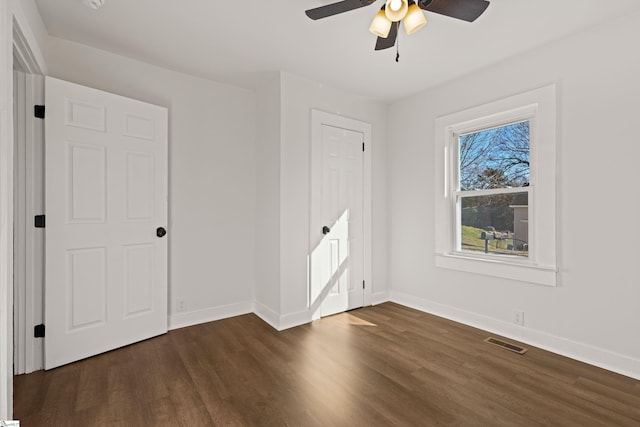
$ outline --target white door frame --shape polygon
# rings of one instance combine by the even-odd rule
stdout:
[[[20,54],[17,59],[29,59],[29,64],[36,67],[31,72],[45,73],[43,58],[36,46],[35,40],[21,9],[20,2],[14,1],[1,1],[0,6],[0,420],[12,419],[13,393],[13,317],[14,313],[13,300],[13,189],[14,161],[13,114],[13,72],[14,50]]]
[[[14,165],[14,177],[21,177],[14,182],[14,200],[18,205],[14,206],[15,246],[21,250],[14,251],[14,374],[29,373],[43,368],[43,339],[33,337],[33,326],[43,322],[44,230],[33,228],[33,217],[38,214],[44,214],[43,161],[44,149],[43,120],[33,117],[33,105],[44,103],[44,79],[42,70],[17,22],[13,22],[13,48],[14,68],[24,74],[18,79],[19,90],[15,104],[20,107],[18,111],[14,110],[14,122],[18,127],[13,130],[17,147],[22,147],[14,158],[18,161]]]
[[[29,373],[43,368],[43,339],[33,337],[33,326],[43,322],[44,244],[44,230],[34,227],[34,215],[44,214],[44,163],[43,159],[44,149],[43,120],[33,117],[33,105],[43,104],[44,77],[28,72],[32,68],[18,65],[19,72],[14,83],[18,90],[16,95],[14,114],[15,153],[14,176],[14,226],[14,370],[14,374]]]
[[[366,285],[364,291],[364,307],[372,304],[373,297],[372,268],[372,199],[372,126],[368,123],[319,110],[312,109],[311,113],[310,176],[310,202],[309,257],[317,245],[322,225],[321,211],[320,209],[322,173],[322,126],[327,125],[339,128],[360,132],[364,135],[363,194],[363,221],[364,231],[363,240],[364,278]],[[320,301],[311,301],[311,272],[310,270],[307,279],[308,306],[313,320],[320,318]]]

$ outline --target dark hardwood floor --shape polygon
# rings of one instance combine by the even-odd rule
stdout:
[[[56,369],[14,377],[14,417],[21,420],[21,427],[52,426],[441,426],[640,426],[640,381],[590,366],[529,346],[526,355],[518,355],[482,341],[489,333],[390,303],[325,318],[308,325],[277,332],[252,314],[172,331],[165,335]]]

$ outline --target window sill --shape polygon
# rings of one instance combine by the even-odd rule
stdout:
[[[436,256],[436,267],[451,269],[465,272],[497,277],[542,285],[556,287],[557,269],[554,267],[543,266],[527,262],[504,259],[489,259],[474,257],[466,254],[458,253],[438,253]]]

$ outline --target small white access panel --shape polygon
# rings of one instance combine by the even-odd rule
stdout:
[[[49,369],[165,333],[167,329],[167,227],[168,162],[167,109],[56,79],[46,78],[45,158],[46,223],[45,312],[45,369]]]

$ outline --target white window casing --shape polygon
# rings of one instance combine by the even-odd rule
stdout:
[[[544,87],[437,118],[435,124],[436,133],[435,140],[435,263],[439,267],[556,287],[556,85],[552,84]],[[478,196],[510,192],[528,193],[529,205],[529,257],[497,256],[460,250],[458,227],[460,219],[456,198],[460,196],[458,168],[458,139],[460,135],[506,125],[520,121],[530,121],[530,185],[526,187],[507,189],[478,190],[473,193]]]

